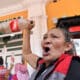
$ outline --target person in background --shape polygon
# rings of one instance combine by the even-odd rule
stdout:
[[[16,63],[14,67],[15,67],[15,73],[12,78],[11,80],[29,80],[29,74],[27,68],[27,66],[23,58],[22,59],[22,63]]]
[[[3,64],[4,62],[2,56],[0,56],[0,80],[9,80],[10,73],[13,67],[12,63],[10,69],[6,69]]]
[[[36,69],[35,73],[34,71],[30,79],[28,80],[80,80],[80,58],[76,56],[73,55],[75,55],[75,51],[73,42],[71,38],[71,34],[66,30],[62,28],[56,27],[53,28],[46,33],[44,34],[43,39],[41,45],[42,47],[43,57],[40,57],[34,54],[33,53],[31,49],[30,42],[30,33],[33,27],[28,26],[27,28],[23,30],[23,55],[25,60],[35,69]],[[36,43],[35,45],[37,45]]]

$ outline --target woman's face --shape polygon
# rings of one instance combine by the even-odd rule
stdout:
[[[51,61],[56,59],[61,56],[61,53],[62,55],[65,51],[65,42],[66,44],[64,35],[60,29],[57,29],[55,28],[51,30],[44,35],[42,43],[43,54],[43,58],[47,61]]]

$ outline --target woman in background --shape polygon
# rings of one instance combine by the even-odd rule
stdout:
[[[29,80],[29,74],[27,68],[27,66],[23,58],[22,59],[22,63],[16,63],[14,67],[15,67],[15,73],[12,78],[11,80]]]

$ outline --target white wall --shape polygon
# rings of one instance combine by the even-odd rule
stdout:
[[[73,39],[76,50],[78,56],[79,55],[80,57],[80,39]]]

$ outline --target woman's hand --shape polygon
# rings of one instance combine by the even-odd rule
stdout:
[[[29,22],[29,23],[27,27],[25,27],[29,30],[33,30],[31,29],[35,26],[35,22],[32,20],[30,21]]]

